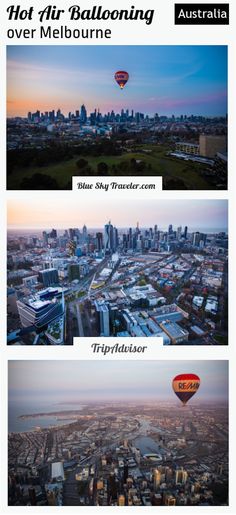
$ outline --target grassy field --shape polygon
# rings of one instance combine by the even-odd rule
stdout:
[[[211,189],[208,183],[200,174],[201,166],[197,163],[185,162],[181,160],[169,158],[164,151],[152,146],[145,146],[145,150],[151,150],[150,154],[143,153],[142,151],[134,153],[125,153],[119,156],[102,156],[97,157],[83,156],[76,157],[68,161],[63,162],[60,164],[51,164],[43,167],[17,168],[8,176],[8,189],[21,189],[21,183],[24,178],[28,178],[37,173],[46,174],[56,179],[60,189],[65,189],[73,176],[79,175],[79,171],[76,165],[76,161],[82,158],[86,159],[96,175],[97,165],[101,162],[105,162],[108,166],[132,159],[141,160],[152,166],[152,170],[148,171],[148,175],[156,176],[161,175],[162,177],[177,178],[183,181],[188,189],[196,189],[200,190]],[[127,171],[122,174],[127,176]]]

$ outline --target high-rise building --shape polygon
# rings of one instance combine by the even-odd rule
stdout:
[[[39,282],[43,284],[43,286],[47,287],[59,284],[59,281],[58,270],[54,268],[48,268],[50,269],[43,270],[39,272]]]
[[[107,305],[106,304],[102,304],[100,308],[100,336],[102,336],[106,337],[110,336],[110,328],[109,313],[109,309]]]
[[[87,243],[88,237],[88,233],[86,225],[84,225],[82,231],[82,235],[83,243]]]
[[[197,247],[201,247],[201,248],[205,246],[207,235],[199,232],[197,232],[193,234],[193,246]]]
[[[75,263],[76,264],[69,264],[68,267],[68,278],[69,282],[71,282],[75,280],[79,280],[80,278],[80,265]]]
[[[118,498],[118,506],[125,506],[125,496],[122,494],[120,494]]]
[[[86,123],[87,119],[87,112],[84,104],[81,106],[80,117],[82,123]]]
[[[176,470],[176,477],[175,479],[176,485],[179,484],[186,484],[188,476],[187,472],[181,466],[181,468]]]
[[[21,324],[23,328],[34,326],[37,331],[43,330],[49,324],[54,321],[60,317],[64,314],[64,297],[61,289],[47,288],[48,289],[42,290],[33,296],[26,297],[22,299],[17,301],[17,306]]]
[[[132,232],[132,228],[129,228],[128,237],[129,244],[129,248],[132,249],[133,247],[133,239]]]
[[[217,153],[226,152],[227,148],[227,140],[226,136],[222,135],[200,135],[199,139],[200,153],[201,156],[212,158],[216,157]]]
[[[177,229],[177,239],[180,240],[182,235],[182,228],[180,225]]]
[[[100,252],[102,251],[103,245],[103,234],[101,232],[97,232],[99,233],[96,233],[96,249]]]
[[[71,239],[68,243],[67,248],[68,246],[68,252],[70,256],[75,256],[76,252],[76,242],[72,240]]]
[[[161,473],[158,469],[154,469],[153,476],[154,489],[156,492],[159,488],[161,483]]]
[[[45,245],[47,245],[49,236],[46,231],[43,231],[42,235],[43,233],[43,241]]]
[[[54,229],[53,228],[49,236],[51,238],[57,238],[57,231]]]
[[[110,221],[109,222],[109,223],[105,225],[104,230],[104,241],[105,253],[111,253],[116,250],[115,240],[116,236],[114,234],[114,228]]]

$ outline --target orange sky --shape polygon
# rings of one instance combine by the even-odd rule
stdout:
[[[71,192],[63,192],[63,198],[57,197],[56,193],[37,197],[33,195],[31,199],[21,200],[8,200],[8,228],[57,228],[80,227],[85,224],[89,227],[103,227],[109,220],[119,227],[136,226],[138,220],[143,227],[149,227],[157,224],[161,227],[166,227],[171,223],[176,226],[180,225],[198,228],[218,228],[227,229],[227,201],[223,200],[156,200],[122,199],[122,210],[120,200],[95,198],[90,203],[87,195],[83,195],[83,199],[71,194]]]

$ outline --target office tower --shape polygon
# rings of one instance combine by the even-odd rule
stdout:
[[[181,468],[176,470],[176,477],[175,479],[176,485],[179,484],[186,484],[188,476],[187,472],[181,466]]]
[[[132,249],[133,240],[132,235],[132,228],[129,228],[128,234],[129,248]]]
[[[180,240],[182,235],[182,228],[180,225],[177,229],[177,239]]]
[[[99,233],[96,233],[96,249],[100,252],[102,251],[103,245],[103,234],[101,232],[97,232]]]
[[[200,151],[200,155],[206,157],[213,158],[219,153],[225,152],[227,149],[227,140],[226,136],[222,135],[200,135],[199,140]]]
[[[17,301],[17,306],[21,324],[23,328],[29,327],[33,327],[38,331],[43,330],[52,322],[60,317],[64,314],[64,297],[61,290],[57,289],[49,288],[39,292],[33,296],[26,297],[22,299]]]
[[[86,225],[84,225],[82,231],[82,239],[83,243],[86,243],[88,238],[88,234]]]
[[[193,246],[200,247],[202,247],[201,248],[205,246],[207,235],[202,233],[197,232],[193,234]]]
[[[194,246],[198,246],[200,241],[200,234],[199,232],[195,232],[194,234],[193,232],[192,238],[193,238],[192,242]]]
[[[116,227],[114,227],[114,245],[113,250],[116,251],[119,244],[119,240],[118,231]]]
[[[68,243],[68,252],[70,256],[75,256],[76,252],[76,245],[75,241],[71,240]]]
[[[57,238],[57,231],[54,229],[52,229],[52,230],[49,236],[51,237],[49,238]]]
[[[68,233],[69,231],[69,238],[73,240],[73,239],[75,235],[75,230],[73,228],[69,228]]]
[[[57,269],[53,268],[48,268],[50,269],[43,270],[39,272],[39,282],[41,283],[46,287],[52,286],[58,284],[59,282],[59,278]]]
[[[154,469],[153,476],[154,490],[157,491],[159,489],[161,481],[161,473],[158,469]]]
[[[68,278],[69,282],[71,282],[75,280],[79,280],[80,278],[80,268],[79,264],[69,264],[68,267]]]
[[[104,230],[104,241],[105,253],[110,253],[114,251],[114,229],[109,220],[109,223],[105,225]]]
[[[87,112],[84,104],[81,106],[80,117],[82,123],[86,123],[87,119]]]
[[[42,235],[43,233],[43,241],[46,246],[48,243],[48,238],[49,236],[46,231],[43,231]]]
[[[109,308],[108,306],[104,304],[101,309],[100,314],[100,324],[101,336],[110,336],[110,331],[109,312]]]
[[[187,239],[188,232],[188,228],[189,227],[185,226],[184,231],[184,238]]]

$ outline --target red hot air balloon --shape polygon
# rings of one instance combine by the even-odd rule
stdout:
[[[175,377],[172,382],[172,386],[175,393],[180,400],[181,400],[184,406],[189,400],[197,391],[200,385],[200,379],[197,375],[193,374],[180,374]]]
[[[125,71],[117,71],[114,76],[115,79],[118,84],[119,85],[121,89],[123,89],[129,78],[129,74]]]

